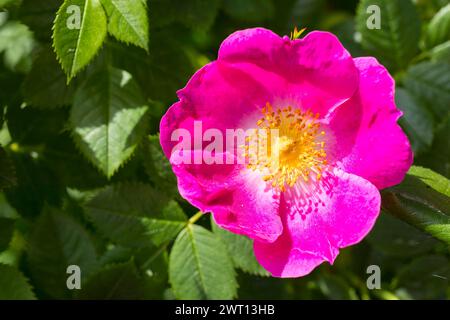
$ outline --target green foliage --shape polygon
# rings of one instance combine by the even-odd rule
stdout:
[[[148,108],[145,100],[140,93],[138,85],[127,71],[113,68],[109,68],[94,74],[82,85],[76,90],[70,116],[70,123],[73,129],[75,142],[86,157],[108,177],[111,177],[114,173],[132,154],[145,133],[147,122],[146,115]]]
[[[77,298],[79,299],[112,300],[119,299],[121,300],[144,299],[154,298],[152,287],[152,283],[149,277],[139,275],[135,265],[132,261],[129,262],[107,266],[91,276],[87,282],[79,292]]]
[[[450,245],[450,198],[442,194],[431,189],[428,185],[420,180],[433,179],[436,181],[437,175],[433,174],[430,178],[422,170],[422,175],[420,179],[408,174],[402,184],[394,187],[384,193],[383,202],[383,206],[387,211],[413,225],[429,233],[438,239]],[[438,183],[445,183],[444,180]]]
[[[120,41],[124,41],[126,43],[131,43],[144,49],[148,50],[149,27],[146,9],[147,10],[145,2],[141,0],[134,1],[122,0],[101,0],[102,3],[108,15],[108,32]]]
[[[370,244],[380,252],[390,257],[412,257],[427,253],[433,250],[436,246],[438,242],[437,240],[402,221],[382,211],[382,212],[373,229],[367,239]]]
[[[180,23],[186,26],[201,29],[207,29],[212,25],[217,14],[219,6],[219,0],[192,0],[188,1],[168,0],[154,0],[150,2],[150,11],[151,9],[150,19],[155,26],[165,26],[170,23]]]
[[[450,191],[449,105],[450,97],[450,8],[447,0],[363,0],[359,1],[295,0],[0,0],[0,199],[0,299],[288,299],[444,299],[449,297]],[[324,263],[308,276],[297,279],[271,278],[255,259],[252,240],[226,231],[207,219],[179,195],[176,178],[159,142],[159,124],[162,116],[195,71],[216,57],[221,41],[234,31],[256,26],[266,27],[281,35],[289,35],[294,27],[332,31],[354,57],[372,55],[387,67],[396,82],[396,103],[404,115],[399,120],[414,149],[414,164],[401,184],[382,191],[382,212],[373,229],[363,242],[350,248],[342,249],[333,266]],[[382,290],[368,290],[366,267],[375,264],[382,269]],[[81,290],[69,290],[66,285],[68,265],[78,265],[81,269]],[[379,5],[381,29],[368,29],[369,5]]]
[[[155,31],[152,35],[152,41],[150,42],[149,49],[150,54],[139,48],[119,46],[113,42],[109,44],[114,65],[130,72],[134,77],[141,87],[143,92],[147,97],[157,101],[162,101],[168,104],[173,102],[176,98],[175,92],[179,89],[184,86],[190,75],[193,71],[191,62],[181,42],[176,38],[164,31]]]
[[[175,242],[170,255],[169,273],[170,281],[172,285],[174,295],[180,299],[231,299],[236,296],[237,285],[233,266],[225,247],[217,236],[200,226],[189,224],[178,236]]]
[[[120,244],[139,247],[148,246],[151,244],[160,245],[175,238],[179,231],[183,228],[187,221],[186,217],[182,210],[177,203],[168,199],[149,186],[141,184],[125,184],[113,187],[108,187],[101,191],[91,200],[85,205],[86,211],[90,218],[103,234],[113,240]]]
[[[13,235],[15,224],[15,220],[19,217],[16,211],[9,204],[5,198],[4,194],[0,193],[0,231],[1,229],[0,238],[0,252],[5,250],[8,248]]]
[[[409,68],[403,80],[405,87],[429,108],[435,115],[437,119],[441,119],[449,114],[450,88],[450,64],[439,62],[423,62]]]
[[[3,57],[5,66],[14,71],[27,72],[31,65],[30,53],[31,54],[35,44],[31,33],[28,27],[17,21],[10,21],[0,27],[0,53],[3,53]]]
[[[434,122],[432,114],[428,109],[421,107],[409,93],[409,92],[401,88],[397,88],[396,93],[396,103],[399,109],[403,111],[403,116],[399,122],[408,134],[413,149],[416,154],[421,152],[431,146],[433,140],[434,128]]]
[[[275,8],[271,0],[250,0],[246,1],[234,0],[228,0],[223,3],[223,5],[225,12],[235,19],[254,22],[261,22],[273,16]]]
[[[446,177],[450,177],[450,148],[448,148],[448,132],[450,132],[450,116],[447,116],[447,119],[443,120],[443,123],[435,128],[435,135],[433,143],[429,152],[428,153],[417,158],[416,159],[415,163],[422,166],[430,168]]]
[[[24,88],[23,93],[25,101],[34,107],[43,108],[51,108],[69,105],[72,103],[75,88],[74,83],[67,85],[65,75],[59,67],[54,54],[50,49],[44,49],[35,60],[31,69],[23,83]]]
[[[71,292],[67,289],[66,284],[67,275],[66,270],[69,265],[75,265],[79,266],[84,275],[88,275],[91,271],[95,270],[97,263],[97,255],[95,247],[89,235],[84,228],[71,218],[62,212],[51,208],[46,208],[36,223],[33,231],[31,235],[28,251],[29,266],[33,281],[37,286],[49,296],[53,298],[67,298],[71,296]]]
[[[367,51],[376,56],[384,64],[393,69],[404,69],[415,55],[417,54],[420,35],[420,21],[418,17],[417,11],[411,0],[398,0],[394,1],[388,0],[361,0],[357,12],[357,28],[362,37],[362,44]],[[371,13],[367,13],[367,8],[372,5],[380,7],[380,20],[381,24],[380,29],[369,29],[367,26],[367,21]]]
[[[54,24],[53,31],[54,47],[59,60],[63,69],[66,73],[69,81],[82,69],[88,64],[98,51],[102,44],[107,31],[107,22],[106,15],[99,0],[65,0],[63,4],[58,11]]]
[[[0,300],[34,300],[35,296],[30,285],[27,280],[20,271],[12,267],[0,264]]]
[[[448,279],[450,275],[450,262],[447,257],[436,255],[428,255],[414,259],[410,264],[402,268],[394,281],[398,289],[396,290],[399,296],[405,295],[405,299],[434,299],[438,298],[442,299],[446,299],[446,291],[448,288]]]
[[[147,173],[150,180],[157,186],[164,189],[167,193],[175,197],[178,193],[176,177],[172,171],[171,166],[169,161],[164,154],[161,149],[159,141],[159,136],[154,135],[149,137],[145,144],[144,156],[146,160],[144,164]]]
[[[218,235],[227,248],[228,253],[232,259],[234,266],[246,272],[251,274],[264,276],[268,276],[269,274],[266,270],[262,268],[256,260],[253,251],[253,244],[251,240],[247,237],[231,233],[217,226],[211,217],[211,223],[213,232]]]
[[[426,34],[426,38],[425,38],[427,46],[431,48],[443,43],[449,41],[450,37],[450,4],[448,4],[439,11],[432,19],[428,25]]]
[[[23,22],[29,27],[36,37],[38,39],[50,43],[52,35],[52,28],[55,17],[59,7],[63,4],[64,0],[48,0],[44,1],[28,0],[12,0],[15,1],[21,1],[21,4],[19,8],[19,12],[22,23]]]
[[[443,176],[427,168],[416,166],[412,166],[409,171],[409,174],[418,178],[431,187],[435,190],[449,197],[450,197],[450,181]]]
[[[318,285],[323,294],[331,299],[336,300],[356,300],[357,296],[355,290],[349,286],[347,282],[339,276],[327,274],[322,277],[318,280]]]

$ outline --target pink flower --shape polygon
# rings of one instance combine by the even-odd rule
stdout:
[[[394,101],[394,81],[385,68],[372,57],[352,58],[335,36],[326,32],[311,32],[302,39],[292,40],[287,37],[280,37],[267,29],[255,28],[232,33],[222,44],[219,50],[218,59],[201,68],[178,94],[180,100],[170,107],[160,123],[160,141],[177,177],[180,194],[192,204],[204,212],[211,212],[219,226],[232,232],[248,236],[254,240],[254,252],[259,263],[276,277],[299,277],[307,274],[324,261],[333,263],[341,248],[355,244],[362,240],[371,229],[380,211],[380,189],[400,183],[412,163],[412,153],[408,139],[396,122],[402,113],[396,107]],[[258,162],[214,164],[198,163],[190,164],[179,160],[182,155],[201,159],[203,150],[210,142],[191,141],[192,150],[173,151],[180,141],[172,136],[173,132],[181,128],[195,136],[194,121],[201,121],[203,132],[212,128],[224,133],[228,129],[276,129],[279,134],[271,145],[269,153]],[[238,144],[233,150],[249,158],[255,150]],[[227,149],[222,154],[215,149],[214,157],[237,157]]]

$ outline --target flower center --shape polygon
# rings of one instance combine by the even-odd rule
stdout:
[[[258,156],[257,161],[251,162],[246,166],[253,170],[259,170],[264,174],[263,179],[271,182],[272,186],[284,192],[287,187],[292,187],[300,179],[306,182],[313,180],[321,180],[322,174],[323,166],[327,164],[326,155],[324,148],[325,143],[324,138],[326,133],[320,129],[321,124],[317,121],[319,114],[314,114],[309,111],[303,112],[298,109],[293,109],[292,107],[280,108],[275,111],[268,102],[262,109],[263,117],[257,123],[258,148],[261,149],[261,141],[266,141],[263,144],[267,152],[262,152],[258,151]],[[251,145],[246,147],[245,155],[250,156],[256,152]]]

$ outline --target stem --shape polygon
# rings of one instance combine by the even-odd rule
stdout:
[[[199,211],[188,220],[188,224],[193,224],[199,220],[203,215],[203,212]]]

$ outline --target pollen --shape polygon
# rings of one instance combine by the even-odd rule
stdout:
[[[258,128],[255,135],[257,143],[248,143],[243,150],[247,159],[253,159],[247,163],[247,168],[261,172],[264,180],[270,183],[272,187],[284,191],[289,187],[293,187],[299,180],[308,183],[312,181],[319,181],[322,177],[323,167],[327,164],[325,147],[326,143],[326,134],[318,120],[320,114],[315,114],[310,111],[302,111],[289,106],[275,110],[268,102],[262,109],[262,117],[255,122]]]

